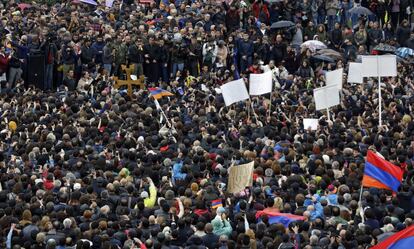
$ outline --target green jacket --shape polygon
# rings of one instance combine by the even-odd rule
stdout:
[[[212,221],[211,223],[213,227],[213,233],[219,236],[223,235],[230,236],[232,232],[232,228],[229,222],[226,220],[223,221],[220,216],[216,216]]]
[[[128,51],[128,46],[126,44],[123,43],[115,45],[115,56],[114,61],[115,63],[120,65],[121,64],[126,64],[126,60]]]

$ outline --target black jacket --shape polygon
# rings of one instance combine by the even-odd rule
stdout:
[[[137,47],[137,45],[133,44],[134,45],[130,45],[128,51],[128,58],[131,64],[132,63],[136,64],[140,64],[144,63],[144,50]]]
[[[148,44],[144,46],[144,55],[148,55],[149,57],[145,59],[148,59],[151,64],[155,59],[158,63],[158,59],[159,61],[161,57],[161,52],[158,45],[153,45]]]
[[[280,63],[287,55],[287,47],[285,43],[275,43],[272,49],[272,57],[275,62],[276,65]]]
[[[91,46],[87,47],[88,46],[82,46],[81,51],[81,63],[84,64],[88,64],[92,63],[92,62],[94,58],[94,52]]]

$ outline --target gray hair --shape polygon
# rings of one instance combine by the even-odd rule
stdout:
[[[66,229],[69,229],[72,225],[72,220],[68,218],[66,218],[65,220],[64,218],[63,225]]]
[[[319,240],[319,239],[316,235],[312,235],[310,238],[310,245],[317,245]]]

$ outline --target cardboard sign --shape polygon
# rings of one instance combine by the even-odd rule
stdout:
[[[228,186],[227,191],[230,193],[238,193],[242,191],[247,187],[252,186],[253,182],[253,176],[254,162],[249,162],[251,163],[241,165],[233,166],[232,166],[228,169],[229,175]]]

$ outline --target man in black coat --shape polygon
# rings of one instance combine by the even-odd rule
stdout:
[[[148,79],[150,83],[157,83],[159,78],[159,67],[160,51],[158,46],[155,41],[154,36],[150,36],[149,39],[148,43],[144,47],[145,69],[145,74]]]
[[[57,60],[57,55],[58,51],[57,47],[55,43],[56,37],[52,34],[47,37],[47,39],[41,44],[40,48],[44,55],[45,61],[45,75],[44,90],[50,90],[53,86],[53,80],[54,64]]]
[[[396,36],[397,40],[400,45],[401,46],[405,46],[407,41],[409,40],[411,32],[408,21],[407,20],[403,20],[401,24],[397,30],[396,32]]]
[[[339,50],[340,47],[343,41],[342,36],[342,31],[339,23],[337,21],[335,24],[335,28],[331,31],[330,36],[331,48],[335,50]]]
[[[137,39],[134,43],[129,46],[128,51],[128,58],[130,63],[134,65],[134,73],[132,73],[138,77],[142,75],[143,75],[144,52],[144,49],[143,44],[141,39]]]
[[[275,62],[275,65],[279,65],[284,59],[287,55],[287,47],[283,40],[282,36],[280,34],[276,36],[276,41],[272,49],[272,57]]]

